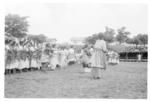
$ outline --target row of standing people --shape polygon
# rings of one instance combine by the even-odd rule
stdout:
[[[31,47],[30,49],[30,53],[28,48],[24,48],[20,47],[21,48],[16,48],[10,49],[10,48],[6,46],[5,51],[5,67],[6,71],[8,69],[18,69],[22,70],[22,69],[31,67],[34,68],[38,68],[36,69],[40,68],[40,61],[37,55],[35,54],[38,54],[34,52],[34,48]],[[28,54],[32,53],[32,60],[30,61],[31,56]]]
[[[9,70],[18,69],[21,71],[21,70],[33,68],[40,69],[44,66],[43,65],[48,64],[45,66],[49,65],[47,66],[53,70],[55,70],[57,66],[59,66],[63,67],[67,66],[69,61],[74,60],[75,62],[75,56],[73,48],[67,49],[62,49],[64,50],[56,48],[51,49],[54,51],[50,52],[48,50],[48,54],[47,52],[44,47],[43,49],[42,47],[42,54],[41,52],[37,53],[37,51],[32,47],[30,47],[30,52],[28,48],[18,47],[11,49],[10,47],[6,46],[5,51],[5,70]],[[29,53],[32,53],[32,56],[29,56]],[[71,58],[72,56],[72,60]]]

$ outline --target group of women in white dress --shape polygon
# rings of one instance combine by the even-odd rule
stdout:
[[[44,46],[43,49],[41,59],[41,66],[43,70],[54,70],[58,67],[60,68],[64,68],[68,65],[69,61],[73,60],[71,58],[71,57],[75,59],[75,54],[73,49],[71,48],[65,48],[61,49],[57,47],[52,47],[50,50],[52,51],[47,51],[46,53],[46,49]]]
[[[29,69],[33,68],[36,69],[40,69],[40,58],[37,56],[38,52],[37,53],[33,47],[32,48],[31,46],[29,50],[27,47],[18,46],[20,47],[13,47],[13,50],[12,48],[7,46],[6,44],[5,46],[5,70],[9,70],[18,69],[20,72],[25,69]],[[31,55],[32,53],[32,57]],[[31,59],[33,60],[30,60]]]
[[[21,46],[18,41],[14,41],[15,43],[15,45],[14,46],[10,46],[10,44],[6,44],[5,47],[5,68],[6,72],[7,70],[11,71],[15,69],[15,70],[17,69],[21,71],[27,69],[36,69],[49,70],[54,70],[58,67],[61,68],[65,68],[68,64],[70,62],[76,62],[76,55],[72,46],[68,48],[61,48],[54,44],[55,45],[50,45],[50,43],[46,42],[42,44],[44,46],[39,47],[39,48],[31,46],[29,45],[31,44],[26,44],[26,46]]]
[[[110,50],[108,53],[109,58],[108,59],[108,63],[114,65],[119,64],[120,60],[119,62],[119,55],[116,51]]]

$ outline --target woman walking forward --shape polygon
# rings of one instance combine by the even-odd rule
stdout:
[[[98,39],[100,40],[97,40],[94,46],[94,53],[92,55],[91,61],[92,73],[92,77],[95,79],[100,79],[102,76],[102,69],[106,69],[106,51],[107,53],[106,42],[102,39]]]

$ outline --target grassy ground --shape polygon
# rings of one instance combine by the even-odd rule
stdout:
[[[145,62],[138,63],[138,62],[123,62],[118,65],[113,66],[109,65],[107,69],[103,74],[103,78],[99,80],[92,80],[91,78],[91,74],[89,73],[84,73],[82,67],[79,65],[74,65],[70,66],[65,69],[53,71],[49,71],[45,73],[39,71],[22,73],[20,74],[10,75],[6,75],[5,78],[5,97],[10,98],[98,98],[129,99],[140,99],[138,98],[143,99],[147,98],[147,63]]]

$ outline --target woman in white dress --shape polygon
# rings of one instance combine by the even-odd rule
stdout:
[[[73,48],[73,46],[67,51],[69,51],[68,56],[68,64],[71,64],[76,62],[75,52]]]
[[[8,74],[12,73],[11,72],[12,66],[11,68],[14,58],[13,60],[13,55],[12,51],[8,49],[6,53],[4,54],[6,55],[5,64],[6,70],[8,70]]]
[[[65,52],[62,48],[60,52],[60,63],[59,61],[61,68],[64,68],[66,65],[66,57]]]
[[[42,65],[41,70],[44,71],[48,70],[48,67],[50,60],[49,52],[45,47],[42,52],[41,61],[41,67]]]
[[[24,49],[26,53],[24,64],[26,69],[29,69],[29,53],[28,52],[29,50],[26,46]]]
[[[35,57],[35,62],[36,64],[35,65],[36,69],[40,69],[40,54],[41,54],[39,49],[38,49],[34,52],[35,56],[34,59]]]
[[[26,58],[24,50],[22,46],[19,46],[17,49],[17,57],[16,66],[18,62],[18,68],[20,71],[21,73],[22,71],[25,67],[24,60],[25,62],[25,56]]]
[[[57,65],[59,65],[58,56],[59,58],[58,54],[58,50],[55,48],[51,49],[53,50],[53,53],[50,59],[51,69],[54,70],[56,69]]]
[[[95,44],[94,47],[94,51],[92,55],[91,60],[92,73],[92,77],[95,79],[100,79],[102,76],[102,69],[106,69],[106,54],[107,50],[106,46],[106,42],[101,38],[102,39],[98,39]]]
[[[67,66],[68,64],[68,56],[69,52],[66,47],[63,52],[64,52],[64,65]]]
[[[31,47],[30,50],[32,53],[32,55],[31,66],[33,69],[37,69],[38,66],[37,61],[37,57],[36,52],[34,47]]]

